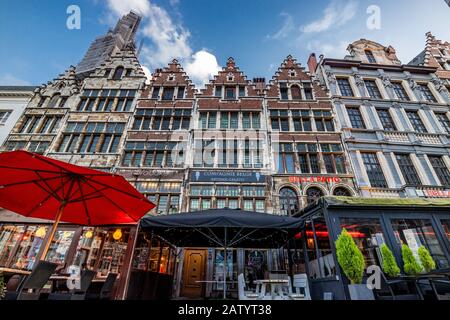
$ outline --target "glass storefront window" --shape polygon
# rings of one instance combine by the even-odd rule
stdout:
[[[223,291],[224,269],[224,249],[215,249],[215,259],[213,277],[214,281],[216,281],[214,288],[216,290]],[[226,280],[230,282],[237,281],[237,249],[228,249],[227,252]],[[227,283],[227,290],[234,290],[237,286],[233,283]]]
[[[354,240],[358,247],[359,247],[365,258],[366,266],[375,265],[381,266],[381,258],[378,248],[385,242],[381,225],[379,219],[350,218],[340,218],[341,228],[347,230]]]
[[[93,268],[87,264],[88,257],[93,247],[95,237],[94,236],[94,228],[90,228],[84,227],[82,234],[78,243],[77,248],[76,254],[73,263],[73,265],[79,266],[81,268],[85,267],[89,269]]]
[[[99,276],[106,277],[110,273],[120,273],[120,271],[124,261],[124,257],[126,252],[130,230],[118,228],[119,229],[111,229],[107,231],[102,250],[100,256],[99,266],[97,271]]]
[[[449,268],[449,263],[439,243],[432,225],[431,220],[419,219],[396,219],[391,221],[394,232],[398,245],[407,244],[411,249],[417,260],[419,261],[418,252],[419,247],[423,245],[429,250],[431,255],[436,263],[438,268]]]
[[[336,272],[336,268],[331,248],[328,229],[324,217],[314,218],[314,221],[308,221],[306,226],[307,252],[309,263],[308,265],[309,269],[310,277],[314,279],[325,278],[335,276]]]
[[[446,236],[447,236],[448,241],[450,242],[450,220],[442,220],[441,222]]]
[[[267,268],[267,250],[249,249],[244,250],[244,273],[245,279],[249,282],[248,284],[249,288],[255,288],[256,286],[253,282],[260,279],[264,279]]]
[[[265,201],[263,200],[256,200],[255,203],[255,210],[258,212],[264,213],[265,211]]]
[[[32,269],[34,264],[36,261],[36,257],[42,244],[44,238],[47,231],[47,227],[28,226],[25,232],[22,237],[20,244],[16,253],[13,259],[12,267],[14,268],[30,270]]]
[[[72,242],[75,231],[71,230],[57,230],[53,239],[52,240],[49,250],[45,259],[47,261],[59,264],[63,264],[65,262],[68,251]]]
[[[9,267],[8,263],[18,242],[21,238],[25,230],[25,227],[21,226],[4,225],[0,230],[0,266],[5,267]]]

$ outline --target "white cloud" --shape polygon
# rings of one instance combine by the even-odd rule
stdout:
[[[199,51],[193,55],[191,61],[188,62],[185,67],[185,70],[189,76],[190,75],[191,79],[199,90],[203,85],[208,83],[210,78],[211,80],[215,74],[222,69],[219,65],[216,57],[212,54],[203,49],[204,50]]]
[[[32,85],[28,81],[20,79],[11,74],[7,73],[8,74],[1,75],[0,78],[0,85],[5,86],[27,86]]]
[[[189,76],[196,85],[207,83],[210,78],[220,69],[215,56],[204,49],[194,53],[189,41],[191,35],[188,29],[185,28],[182,23],[174,20],[165,9],[155,4],[149,0],[134,0],[130,1],[116,0],[108,0],[108,8],[117,18],[127,13],[131,10],[138,12],[143,18],[141,32],[146,42],[140,54],[141,62],[147,66],[147,70],[151,69],[164,67],[168,63],[175,58],[185,65]],[[180,1],[176,0],[172,0],[170,4],[175,5]]]
[[[344,25],[349,21],[353,19],[356,14],[358,6],[357,2],[354,0],[332,0],[330,4],[326,7],[321,18],[309,24],[300,27],[300,30],[304,33],[314,33],[326,31],[334,27],[338,27]]]
[[[285,38],[289,35],[289,33],[295,29],[293,19],[291,15],[285,12],[280,12],[280,16],[284,18],[284,22],[282,27],[275,34],[266,36],[266,39],[270,39],[279,40]]]
[[[341,41],[337,44],[333,44],[329,41],[325,42],[317,40],[315,40],[308,42],[307,47],[308,51],[314,52],[318,55],[322,54],[327,57],[340,58],[342,59],[347,53],[346,48],[350,42],[346,41]]]

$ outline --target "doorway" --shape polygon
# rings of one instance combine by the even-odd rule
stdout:
[[[183,269],[183,274],[182,285],[180,295],[185,298],[200,298],[204,297],[205,291],[205,282],[204,284],[205,276],[206,266],[207,250],[203,249],[185,249]]]

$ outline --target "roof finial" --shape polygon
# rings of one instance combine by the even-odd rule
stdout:
[[[227,60],[227,69],[234,69],[235,67],[235,62],[233,57],[229,57]]]

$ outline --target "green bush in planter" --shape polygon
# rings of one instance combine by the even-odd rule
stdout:
[[[423,268],[422,267],[417,261],[413,254],[412,250],[405,244],[403,244],[402,247],[402,255],[404,266],[404,270],[407,275],[416,275],[422,272]]]
[[[365,263],[363,255],[351,236],[346,229],[343,229],[342,232],[338,238],[335,243],[338,262],[347,278],[350,280],[351,284],[361,284],[364,272],[365,267]]]
[[[383,243],[380,248],[381,248],[382,262],[382,268],[385,274],[389,276],[390,277],[395,277],[399,275],[400,273],[400,269],[398,266],[394,256],[392,252],[387,245]]]
[[[2,273],[0,273],[0,300],[4,298],[6,289],[6,285],[4,279],[4,277]]]
[[[436,268],[436,266],[435,262],[431,256],[429,252],[424,246],[420,246],[418,250],[418,254],[422,265],[426,272],[430,272]]]

